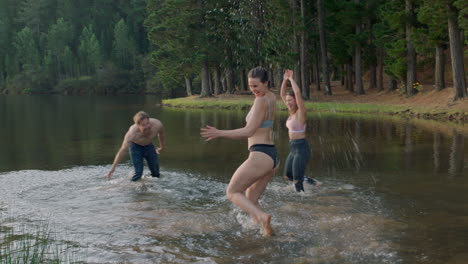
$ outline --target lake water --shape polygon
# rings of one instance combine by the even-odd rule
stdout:
[[[158,98],[134,96],[84,97],[46,96],[0,96],[0,225],[16,228],[18,232],[35,232],[33,227],[46,223],[53,234],[54,243],[62,244],[69,259],[63,262],[97,263],[354,263],[468,263],[468,125],[377,116],[311,112],[308,117],[308,139],[313,153],[306,174],[324,183],[319,187],[305,186],[307,192],[299,194],[282,178],[282,172],[275,175],[261,199],[261,205],[271,216],[276,235],[266,240],[247,216],[232,205],[225,196],[225,189],[234,170],[244,161],[248,154],[246,140],[220,139],[207,143],[199,137],[199,128],[208,124],[223,129],[243,127],[246,111],[174,109],[158,106]],[[128,182],[133,169],[127,158],[118,166],[112,180],[107,182],[106,176],[134,113],[142,109],[163,122],[166,134],[166,149],[160,157],[162,179],[147,178],[137,183]],[[274,132],[279,153],[283,164],[288,152],[287,130],[284,126],[287,112],[277,112]]]

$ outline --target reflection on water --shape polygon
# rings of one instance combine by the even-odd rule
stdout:
[[[455,174],[462,173],[464,169],[465,164],[464,159],[464,136],[459,133],[458,131],[454,130],[453,137],[452,150],[450,156],[450,167],[449,171],[451,174]]]
[[[207,143],[199,137],[199,128],[208,124],[224,129],[238,128],[244,123],[245,111],[186,110],[161,108],[156,105],[157,99],[149,97],[127,97],[0,96],[0,120],[7,129],[0,129],[0,216],[4,219],[12,215],[23,225],[48,220],[57,230],[57,239],[73,246],[79,259],[86,263],[360,263],[468,263],[466,252],[468,244],[468,208],[467,147],[464,141],[468,134],[465,126],[365,116],[310,113],[308,120],[308,138],[313,152],[307,173],[324,183],[319,189],[307,185],[305,194],[297,194],[277,173],[260,203],[273,216],[272,223],[277,235],[270,239],[262,238],[257,226],[225,198],[225,188],[233,172],[247,157],[246,142],[222,139]],[[119,165],[111,182],[105,179],[111,163],[131,122],[132,114],[143,109],[162,121],[166,129],[167,145],[161,157],[162,179],[147,178],[138,183],[128,182],[133,168],[126,161]],[[280,156],[284,160],[288,152],[287,129],[283,126],[288,114],[277,113],[274,133]]]

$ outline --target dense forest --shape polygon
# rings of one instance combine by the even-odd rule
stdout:
[[[468,1],[462,0],[215,0],[0,0],[0,91],[5,94],[27,93],[93,94],[150,93],[170,97],[197,94],[208,96],[215,94],[247,91],[246,73],[251,68],[260,64],[272,72],[271,85],[276,86],[280,83],[283,69],[292,68],[301,87],[311,87],[302,90],[304,98],[309,98],[312,88],[332,96],[331,81],[340,81],[351,93],[364,94],[366,89],[399,90],[411,97],[421,89],[419,72],[430,67],[433,77],[429,79],[437,91],[453,85],[455,99],[467,97],[465,58],[467,54],[468,34]]]

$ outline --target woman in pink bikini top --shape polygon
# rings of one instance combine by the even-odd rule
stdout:
[[[288,129],[290,139],[296,139],[305,138],[306,125],[305,122],[301,123],[297,117],[297,112],[294,114],[290,115],[290,116],[286,122],[286,126]],[[294,101],[294,97],[290,95],[286,96],[288,97],[292,97]]]
[[[281,88],[281,96],[289,111],[289,116],[286,122],[286,126],[289,132],[289,145],[290,151],[286,160],[284,174],[286,178],[294,183],[297,192],[304,191],[303,184],[304,180],[313,185],[319,185],[319,182],[311,178],[305,177],[305,170],[311,155],[310,148],[306,138],[306,121],[307,115],[306,111],[299,87],[293,78],[293,72],[290,70],[286,70],[284,76]],[[292,90],[288,95],[287,90],[287,84],[288,80],[291,84]]]

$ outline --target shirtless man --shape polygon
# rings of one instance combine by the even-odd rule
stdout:
[[[142,177],[143,169],[143,159],[144,157],[153,177],[160,177],[158,156],[164,148],[165,142],[163,126],[159,120],[150,117],[147,113],[140,111],[134,115],[133,119],[135,124],[133,124],[125,135],[122,145],[117,153],[113,162],[112,167],[107,176],[110,180],[117,165],[126,151],[130,148],[130,155],[135,169],[135,173],[131,180],[132,181],[137,181]],[[159,147],[155,149],[155,147],[152,142],[153,138],[158,136],[159,142]]]

